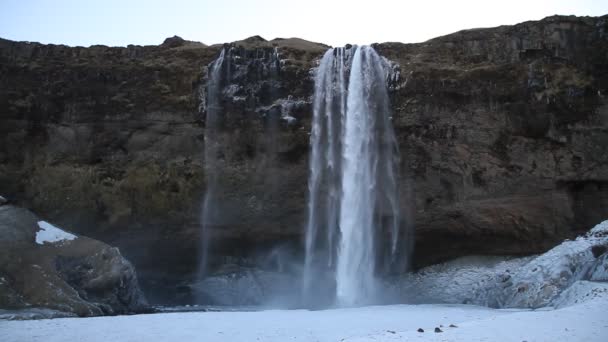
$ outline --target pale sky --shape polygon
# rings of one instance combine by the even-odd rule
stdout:
[[[85,46],[100,44],[115,46],[160,44],[166,37],[178,35],[185,39],[211,44],[234,41],[258,34],[267,39],[297,37],[339,47],[347,43],[358,44],[392,41],[409,43],[418,42],[464,29],[514,24],[529,20],[536,20],[555,14],[600,16],[608,13],[608,0],[510,0],[506,1],[470,0],[439,1],[435,0],[372,0],[362,1],[302,0],[298,1],[278,0],[167,0],[107,0],[103,1],[71,0],[0,0],[0,37],[14,40]]]

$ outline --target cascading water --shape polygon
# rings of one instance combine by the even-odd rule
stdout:
[[[219,56],[208,68],[208,78],[205,96],[202,98],[206,99],[205,137],[204,144],[204,157],[206,180],[206,189],[203,201],[201,220],[202,235],[201,244],[201,252],[198,278],[200,279],[206,275],[208,264],[210,226],[214,224],[218,216],[216,204],[217,202],[216,198],[218,189],[218,176],[220,171],[218,163],[219,144],[218,133],[220,123],[221,105],[222,72],[226,55],[226,49],[222,49]]]
[[[262,262],[266,268],[271,264],[282,270],[286,253],[272,252],[282,250],[274,245],[267,258],[254,250],[235,250],[230,247],[232,241],[222,240],[223,230],[242,224],[239,219],[251,219],[260,212],[266,211],[278,201],[280,181],[277,176],[277,141],[283,118],[281,92],[283,85],[281,77],[282,62],[278,47],[265,47],[253,50],[227,43],[214,61],[208,65],[203,76],[204,87],[200,88],[200,113],[205,115],[204,144],[204,169],[206,186],[200,216],[201,237],[198,270],[192,290],[199,304],[212,303],[220,297],[211,288],[214,280],[222,277],[218,271],[228,258],[244,270],[249,268],[257,261],[273,259],[270,263],[266,261]],[[231,166],[238,162],[249,165],[238,176],[248,178],[245,187],[238,190],[250,195],[245,205],[248,212],[244,214],[240,212],[244,207],[243,198],[235,196]],[[243,138],[243,143],[236,147],[228,128],[249,126],[248,136]],[[246,298],[237,293],[230,299]],[[226,250],[233,250],[232,254],[227,254]]]
[[[303,282],[304,298],[308,301],[319,295],[319,288],[335,287],[334,298],[337,304],[349,306],[376,302],[380,299],[378,277],[387,274],[391,266],[377,267],[385,262],[394,263],[398,254],[399,218],[399,206],[397,180],[397,169],[399,156],[391,121],[387,85],[387,67],[383,59],[369,46],[330,49],[323,57],[315,76],[314,111],[311,138],[312,150],[310,164],[308,220],[306,232],[306,255]],[[319,284],[319,274],[333,273],[334,284]],[[387,251],[376,246],[387,240],[385,236],[390,236],[390,247]]]
[[[310,163],[308,217],[305,246],[305,263],[303,279],[303,289],[304,295],[308,300],[319,292],[313,288],[313,278],[318,281],[318,272],[325,273],[333,268],[335,253],[334,242],[338,233],[339,204],[341,188],[340,180],[341,164],[341,158],[340,154],[342,129],[346,105],[345,70],[345,61],[350,57],[345,49],[340,48],[327,50],[316,72],[313,109],[314,113],[312,126],[311,141],[312,149]],[[321,229],[325,229],[324,235],[319,235]],[[316,282],[317,288],[323,286]]]

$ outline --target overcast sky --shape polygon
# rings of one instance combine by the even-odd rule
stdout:
[[[369,0],[363,1],[301,0],[297,1],[279,0],[164,0],[107,0],[103,1],[71,0],[0,0],[0,37],[9,39],[84,46],[102,44],[114,46],[160,44],[166,37],[178,35],[186,39],[211,44],[235,41],[254,35],[260,35],[267,39],[297,37],[340,47],[346,43],[361,44],[391,41],[418,42],[467,28],[490,27],[539,19],[553,14],[598,16],[608,14],[608,0],[510,0],[506,1],[470,0],[439,1],[435,0]]]

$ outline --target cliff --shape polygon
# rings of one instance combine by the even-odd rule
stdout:
[[[511,26],[463,31],[418,44],[384,43],[373,47],[394,64],[390,85],[394,124],[401,154],[400,191],[404,223],[414,228],[414,262],[417,267],[469,254],[524,255],[542,252],[608,217],[608,17],[555,17]],[[144,287],[152,287],[191,276],[197,270],[201,206],[206,185],[203,161],[206,66],[217,57],[222,46],[207,46],[173,37],[158,46],[72,47],[0,40],[0,193],[61,226],[120,247],[124,255],[135,264]],[[254,37],[233,44],[235,57],[231,59],[232,72],[221,93],[225,114],[220,131],[222,167],[220,217],[213,222],[211,247],[216,265],[265,256],[271,249],[298,255],[306,214],[310,119],[313,88],[312,70],[327,46],[296,39],[265,40]],[[280,62],[277,74],[267,72],[276,46]]]

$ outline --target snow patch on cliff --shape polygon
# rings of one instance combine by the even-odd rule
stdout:
[[[37,244],[43,245],[45,243],[54,243],[69,240],[73,240],[78,237],[65,231],[45,221],[38,221],[38,225],[40,229],[36,234],[35,240]]]

